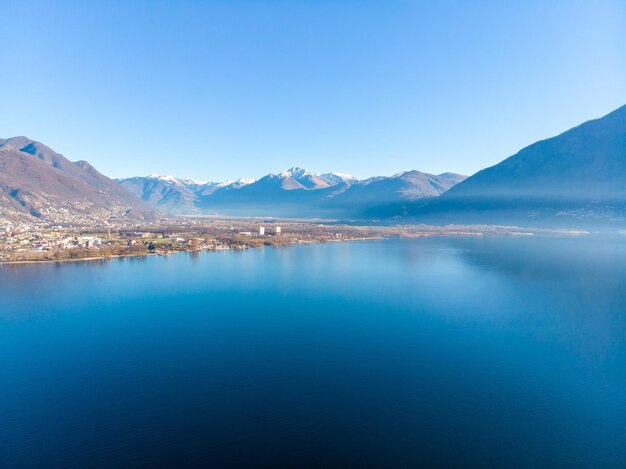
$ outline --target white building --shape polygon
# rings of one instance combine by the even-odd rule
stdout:
[[[280,235],[282,231],[281,232],[281,228],[280,226],[276,226],[275,229],[275,233],[276,235]]]
[[[259,236],[264,236],[265,234],[265,228],[262,226],[260,226],[259,229]]]
[[[79,238],[79,244],[85,245],[83,246],[87,248],[95,246],[94,245],[94,240],[95,242],[96,238],[92,236],[83,236]]]

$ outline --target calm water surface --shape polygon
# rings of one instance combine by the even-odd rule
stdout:
[[[95,262],[0,267],[0,467],[195,466],[323,466],[388,466],[428,464],[499,466],[626,466],[626,238],[438,238],[321,245]]]

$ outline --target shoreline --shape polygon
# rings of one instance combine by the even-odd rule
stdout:
[[[268,247],[283,247],[306,244],[315,244],[336,243],[356,241],[368,241],[390,239],[395,236],[381,236],[376,236],[352,238],[348,239],[333,239],[310,241],[302,241],[271,245],[249,246],[239,249],[230,248],[224,249],[179,250],[166,252],[148,252],[130,253],[119,255],[98,256],[70,259],[32,260],[0,261],[0,267],[5,266],[17,265],[40,264],[70,263],[79,262],[102,261],[116,259],[156,256],[166,256],[185,253],[197,253],[231,251],[238,251],[250,249],[260,249]],[[412,239],[424,237],[472,237],[495,236],[527,237],[536,235],[574,237],[590,235],[589,231],[570,230],[556,231],[530,230],[515,230],[499,232],[489,231],[474,231],[430,232],[407,233],[396,237],[402,239]]]
[[[120,255],[101,256],[70,259],[32,260],[0,261],[0,267],[8,265],[48,264],[63,263],[69,263],[95,261],[102,261],[116,259],[143,257],[165,256],[176,255],[186,253],[197,253],[195,254],[222,252],[239,251],[251,249],[257,249],[283,247],[306,244],[322,244],[336,242],[365,241],[378,240],[387,239],[381,235],[374,237],[369,237],[320,241],[295,242],[268,246],[248,246],[242,249],[216,249],[186,250],[172,251],[165,253],[154,252],[131,253]]]

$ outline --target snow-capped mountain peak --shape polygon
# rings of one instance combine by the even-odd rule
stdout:
[[[170,175],[161,175],[154,173],[151,174],[147,176],[150,179],[172,182],[180,182],[179,179],[174,176]]]
[[[215,184],[216,187],[223,187],[228,186],[234,183],[235,181],[231,179],[228,179],[226,180]]]
[[[181,186],[185,186],[185,187],[190,185],[190,183],[183,179],[183,180],[171,175],[161,175],[153,173],[147,176],[148,180],[158,181],[164,183],[168,185]]]
[[[292,177],[296,179],[306,176],[311,176],[315,175],[311,172],[305,169],[298,167],[292,167],[287,170],[279,174],[279,175],[282,179]]]
[[[172,184],[182,184],[186,186],[200,186],[205,185],[211,183],[209,181],[205,181],[188,178],[179,178],[175,176],[171,175],[161,175],[154,173],[147,175],[147,179],[156,180]]]
[[[199,186],[209,184],[209,181],[197,180],[190,178],[183,178],[178,180],[187,185],[194,185]]]
[[[244,185],[248,185],[253,183],[257,181],[255,180],[257,179],[249,178],[242,177],[233,182],[243,186]]]

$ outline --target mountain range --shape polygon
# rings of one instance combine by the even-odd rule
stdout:
[[[71,162],[45,145],[24,137],[0,139],[0,220],[46,220],[68,223],[100,223],[104,221],[149,219],[157,211],[179,214],[215,214],[248,216],[321,217],[435,223],[514,223],[527,225],[584,223],[600,219],[613,223],[626,223],[626,105],[601,118],[586,122],[557,136],[534,143],[498,164],[483,170],[468,178],[455,173],[431,174],[415,171],[405,171],[389,177],[381,176],[363,179],[340,173],[318,174],[296,167],[278,174],[269,174],[257,180],[248,179],[208,182],[154,175],[114,180],[103,175],[85,161]]]
[[[466,178],[453,172],[435,175],[414,171],[407,171],[388,177],[381,176],[362,180],[348,174],[334,173],[316,174],[296,166],[278,174],[269,174],[257,180],[245,179],[221,182],[198,182],[188,179],[154,175],[117,180],[120,184],[139,198],[155,207],[175,214],[212,213],[230,215],[253,215],[295,217],[317,216],[358,217],[362,210],[382,204],[403,203],[425,198],[436,197]]]
[[[278,174],[269,174],[257,180],[243,178],[219,182],[210,182],[156,175],[113,180],[103,175],[85,161],[72,162],[42,143],[23,137],[14,137],[0,140],[0,220],[15,222],[43,221],[61,224],[100,225],[105,223],[151,220],[160,212],[179,215],[196,214],[216,214],[249,216],[316,217],[321,216],[358,217],[362,210],[383,203],[400,203],[437,196],[466,177],[450,173],[433,175],[411,170],[389,177],[375,177],[363,180],[341,173],[317,174],[295,167]]]

